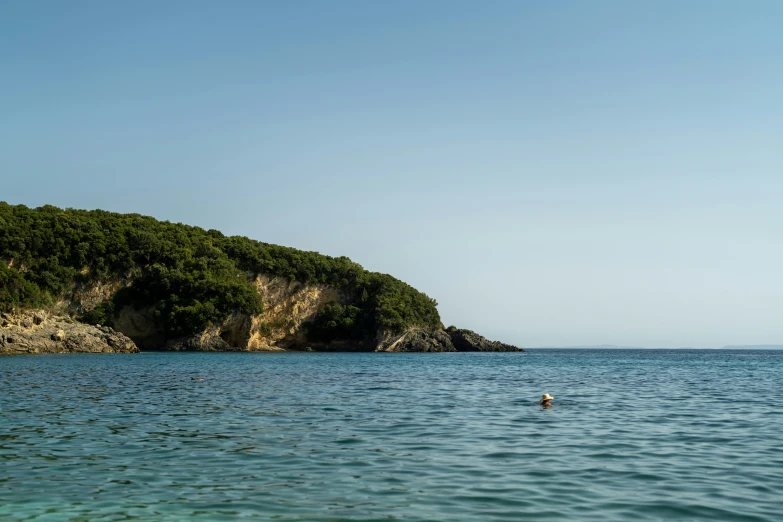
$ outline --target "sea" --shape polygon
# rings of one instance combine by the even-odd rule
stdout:
[[[162,353],[0,357],[0,520],[70,521],[183,520],[366,521],[647,521],[783,521],[783,351],[532,349],[525,353]],[[544,408],[537,401],[544,392],[555,396],[552,407]]]

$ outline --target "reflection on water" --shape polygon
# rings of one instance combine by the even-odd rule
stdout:
[[[540,350],[522,354],[176,354],[31,356],[0,358],[0,520],[221,520],[243,516],[293,520],[779,520],[783,472],[783,352]],[[558,398],[554,407],[544,408],[536,399],[547,389]]]

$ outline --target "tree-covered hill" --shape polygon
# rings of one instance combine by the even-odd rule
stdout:
[[[163,221],[142,215],[55,208],[49,205],[35,209],[0,202],[0,310],[47,308],[79,285],[122,279],[133,281],[93,310],[82,310],[81,320],[111,325],[115,312],[120,306],[153,307],[156,321],[169,338],[198,332],[210,324],[218,324],[234,312],[251,315],[261,312],[262,304],[251,277],[255,274],[270,274],[306,283],[324,284],[339,288],[348,301],[325,305],[309,326],[313,338],[328,341],[335,339],[365,339],[381,329],[400,332],[411,326],[438,328],[442,327],[434,300],[403,282],[388,275],[367,271],[346,257],[334,257],[265,243],[238,236],[228,237],[217,231]]]

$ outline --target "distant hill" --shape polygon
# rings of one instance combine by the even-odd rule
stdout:
[[[682,350],[705,349],[745,350],[783,350],[783,345],[727,345],[720,348],[702,348],[684,347],[670,348],[650,347],[628,346],[623,346],[606,344],[600,345],[583,345],[561,346],[546,346],[538,348],[569,349],[621,349],[630,350],[653,349],[667,349]]]
[[[602,349],[642,349],[645,347],[631,346],[625,346],[609,344],[602,344],[600,345],[586,345],[570,346],[567,348],[581,348]]]
[[[608,344],[603,344],[599,345],[582,345],[560,346],[545,346],[539,348],[548,348],[571,349],[645,349],[645,347],[631,346],[624,346]]]
[[[770,345],[728,345],[723,347],[722,349],[745,350],[783,350],[783,345],[772,344]]]

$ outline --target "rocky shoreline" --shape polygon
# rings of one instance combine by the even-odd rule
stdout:
[[[108,327],[94,326],[76,322],[67,316],[54,315],[42,310],[25,312],[0,314],[0,355],[54,353],[135,353],[140,351],[129,337]]]
[[[209,330],[193,336],[171,340],[161,347],[160,351],[262,351],[397,352],[525,352],[520,348],[496,341],[491,341],[473,331],[451,327],[437,330],[418,328],[412,328],[399,335],[381,334],[372,342],[339,342],[328,344],[301,342],[284,346],[269,346],[262,350],[257,350],[227,342],[221,337],[219,329]],[[80,323],[66,315],[53,314],[44,310],[0,314],[0,355],[55,353],[136,353],[141,351],[130,337],[110,327]]]
[[[461,329],[452,326],[443,330],[412,329],[406,332],[401,337],[385,346],[381,344],[375,351],[391,352],[524,352],[524,350],[515,346],[495,341],[491,341],[471,330]]]

